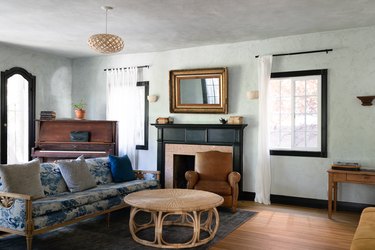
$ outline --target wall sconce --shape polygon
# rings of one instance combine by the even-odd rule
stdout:
[[[148,95],[147,98],[147,100],[151,103],[157,102],[157,101],[159,97],[156,95]]]
[[[247,98],[251,100],[259,99],[259,91],[257,90],[253,90],[251,91],[247,91],[246,94]]]
[[[372,102],[375,98],[375,96],[357,96],[357,98],[361,100],[362,104],[362,106],[372,106]]]

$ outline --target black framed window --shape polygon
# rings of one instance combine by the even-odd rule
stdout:
[[[327,69],[296,71],[272,73],[269,88],[269,101],[270,111],[269,122],[270,154],[275,155],[301,156],[320,157],[327,157]]]
[[[137,87],[142,88],[145,90],[140,92],[142,93],[142,98],[144,101],[144,112],[143,110],[144,115],[143,122],[143,126],[139,129],[138,133],[140,133],[138,137],[139,141],[136,146],[136,149],[141,150],[148,150],[148,133],[149,113],[149,104],[147,98],[149,94],[149,81],[139,81],[141,82],[137,82]]]

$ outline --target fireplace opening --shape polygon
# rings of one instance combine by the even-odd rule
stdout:
[[[174,154],[173,159],[173,188],[186,188],[187,186],[187,182],[185,178],[185,172],[190,170],[194,170],[195,155],[182,155]]]

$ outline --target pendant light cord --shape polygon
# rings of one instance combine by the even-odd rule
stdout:
[[[107,33],[107,17],[108,9],[106,9],[106,35]]]

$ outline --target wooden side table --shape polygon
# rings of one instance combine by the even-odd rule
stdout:
[[[156,190],[147,190],[135,192],[125,196],[124,201],[131,206],[129,225],[130,231],[134,240],[139,243],[144,245],[161,248],[187,248],[194,247],[205,244],[214,238],[219,226],[219,216],[216,207],[222,204],[224,200],[221,196],[206,191],[183,189],[160,189]],[[176,225],[193,228],[193,234],[192,239],[184,243],[170,243],[165,241],[162,236],[164,226]],[[154,241],[142,239],[137,236],[137,232],[141,231],[148,228],[155,228],[155,237]],[[151,221],[144,224],[137,224],[135,221],[135,215],[141,211],[147,212],[151,214]],[[171,215],[179,215],[179,219],[171,220],[166,219]],[[202,230],[206,231],[208,236],[202,239],[200,234]],[[201,215],[207,212],[207,219],[201,221]]]
[[[337,183],[340,182],[350,183],[365,184],[375,184],[375,171],[365,170],[352,171],[344,170],[338,170],[330,169],[326,172],[328,172],[328,216],[331,220],[333,211],[336,211],[337,205],[336,206],[337,200]],[[333,197],[333,202],[332,200]]]

